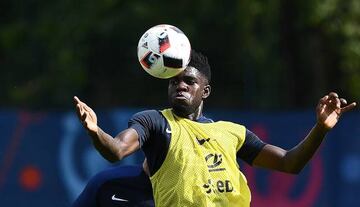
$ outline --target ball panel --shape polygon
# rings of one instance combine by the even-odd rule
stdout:
[[[161,56],[157,54],[150,51],[140,60],[141,65],[147,69],[149,69],[157,62],[160,57]]]
[[[163,62],[165,67],[180,69],[183,68],[184,64],[183,66],[183,60],[181,59],[176,58],[172,57],[169,57],[165,55],[163,55]]]
[[[159,53],[162,53],[166,51],[171,46],[170,43],[168,35],[165,33],[167,35],[163,36],[165,37],[159,38]]]
[[[150,73],[152,74],[148,73],[151,75],[157,78],[163,79],[167,79],[173,77],[177,75],[183,71],[183,69],[164,68],[163,69],[162,71],[158,71],[155,73]]]

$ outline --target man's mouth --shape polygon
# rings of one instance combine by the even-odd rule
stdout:
[[[177,92],[175,96],[176,99],[187,99],[191,96],[187,93],[181,92]]]

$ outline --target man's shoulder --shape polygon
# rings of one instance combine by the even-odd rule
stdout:
[[[222,120],[220,120],[213,123],[217,123],[218,125],[225,126],[233,128],[245,128],[245,126],[241,124],[230,121]]]
[[[160,112],[159,110],[153,109],[149,109],[141,111],[140,111],[134,114],[134,116],[137,115],[150,115],[159,114]]]
[[[164,118],[160,110],[153,109],[149,109],[147,110],[140,111],[134,114],[131,119],[134,120],[140,120],[138,119],[147,120],[156,120]]]

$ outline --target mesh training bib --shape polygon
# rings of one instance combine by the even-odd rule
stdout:
[[[231,207],[229,206],[245,207],[250,205],[250,193],[246,179],[239,169],[236,159],[236,154],[244,142],[246,129],[243,126],[229,122],[200,123],[176,116],[172,113],[171,109],[162,110],[162,113],[168,121],[171,128],[171,140],[168,153],[160,169],[150,178],[152,183],[155,202],[156,207],[184,206]]]

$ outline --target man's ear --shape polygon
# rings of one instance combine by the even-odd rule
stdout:
[[[210,85],[206,85],[203,90],[203,93],[202,98],[205,99],[210,95],[211,91],[211,86]]]

